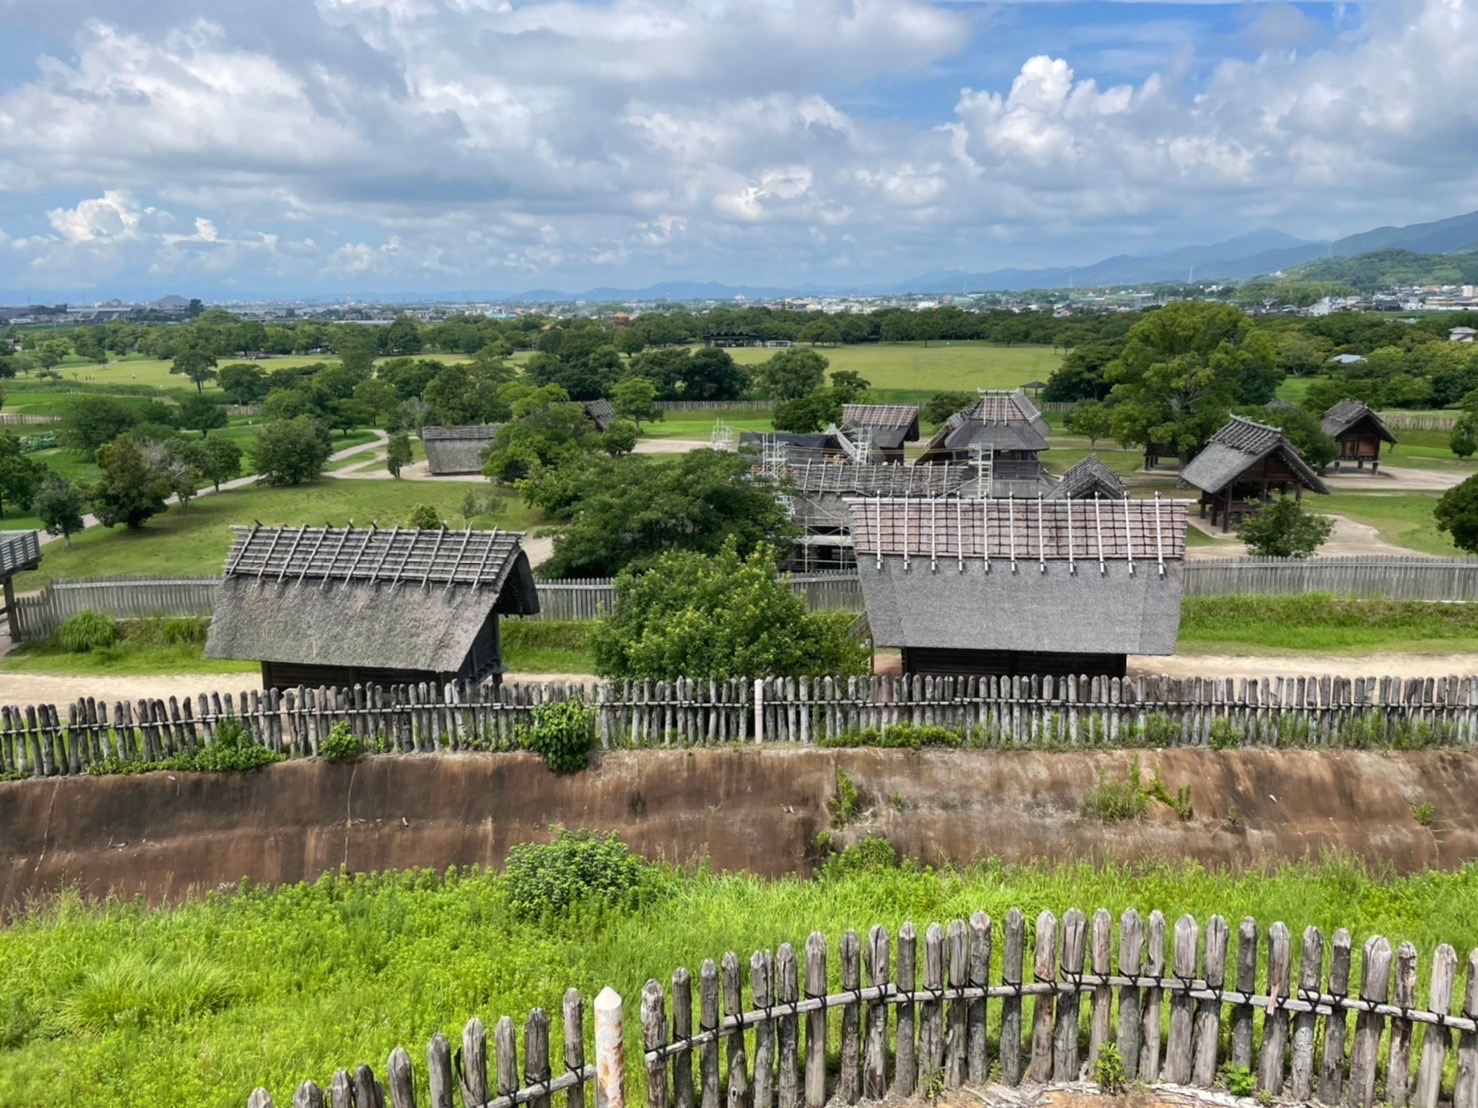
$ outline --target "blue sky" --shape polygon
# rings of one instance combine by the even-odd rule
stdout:
[[[208,297],[632,286],[683,279],[785,285],[891,283],[934,269],[1070,264],[1221,239],[1266,226],[1314,239],[1478,209],[1478,5],[1468,0],[1384,0],[1378,3],[1166,3],[878,0],[262,0],[249,6],[166,0],[0,0],[0,300],[129,297],[175,291]]]

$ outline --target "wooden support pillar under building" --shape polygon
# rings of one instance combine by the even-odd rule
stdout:
[[[19,630],[16,609],[16,601],[12,576],[6,576],[3,583],[4,607],[9,638],[13,644],[19,642]]]

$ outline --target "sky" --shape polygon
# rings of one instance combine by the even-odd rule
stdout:
[[[127,299],[173,292],[205,298],[488,293],[712,280],[731,284],[845,287],[896,283],[932,270],[1088,263],[1115,253],[1150,253],[1272,227],[1311,240],[1478,210],[1478,0],[1379,0],[1369,3],[867,0],[0,0],[0,301]]]

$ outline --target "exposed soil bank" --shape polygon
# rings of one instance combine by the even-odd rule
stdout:
[[[500,863],[515,843],[545,837],[550,823],[615,830],[642,854],[679,860],[708,856],[715,868],[772,875],[807,870],[818,832],[832,828],[827,805],[842,765],[860,791],[861,813],[836,836],[841,843],[870,834],[885,834],[903,854],[933,862],[996,856],[1012,859],[1187,859],[1232,867],[1340,850],[1404,871],[1453,867],[1478,856],[1478,752],[1141,751],[1145,781],[1157,767],[1170,792],[1190,784],[1196,814],[1186,822],[1154,800],[1144,821],[1104,825],[1080,812],[1099,771],[1122,780],[1132,753],[926,752],[870,750],[745,749],[612,753],[584,774],[555,777],[532,755],[380,756],[350,766],[298,760],[247,774],[172,773],[0,783],[0,909],[71,883],[94,895],[115,891],[157,898],[198,885],[293,882],[331,871]],[[1431,824],[1419,825],[1410,808],[1413,798],[1433,804]]]

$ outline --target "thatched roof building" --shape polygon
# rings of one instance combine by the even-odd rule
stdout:
[[[884,460],[902,462],[904,443],[917,441],[920,437],[918,405],[892,405],[846,404],[843,408],[842,431],[852,432],[867,429],[872,445],[883,452]]]
[[[969,463],[978,455],[991,462],[994,496],[1036,497],[1050,490],[1051,484],[1046,478],[1037,455],[1048,447],[1046,440],[1050,427],[1030,399],[1020,389],[1012,391],[982,392],[977,402],[951,416],[928,440],[916,464]]]
[[[598,432],[604,432],[618,420],[619,416],[609,401],[603,398],[592,400],[584,401],[582,405],[585,413],[595,424]]]
[[[1180,473],[1183,481],[1201,490],[1200,515],[1204,518],[1209,506],[1213,526],[1220,520],[1223,531],[1272,495],[1292,490],[1297,499],[1304,489],[1323,495],[1330,491],[1279,429],[1233,414],[1226,425],[1215,434],[1202,452],[1189,462]]]
[[[236,527],[205,648],[205,656],[261,661],[264,687],[410,683],[497,678],[503,673],[498,626],[499,614],[536,614],[539,597],[519,533],[504,531],[266,527]]]
[[[1089,454],[1086,458],[1071,466],[1048,495],[1053,499],[1104,499],[1117,500],[1125,498],[1129,493],[1120,476],[1093,454]]]
[[[1123,675],[1128,654],[1171,654],[1175,651],[1183,583],[1186,504],[1159,500],[946,500],[859,499],[848,502],[861,586],[875,644],[902,649],[905,673],[957,674],[1080,673]]]
[[[1376,413],[1366,403],[1353,399],[1344,399],[1329,409],[1321,421],[1322,430],[1334,438],[1338,449],[1335,462],[1337,468],[1347,461],[1354,461],[1361,470],[1369,460],[1373,476],[1378,470],[1381,447],[1383,443],[1396,444],[1396,438]]]
[[[481,474],[484,455],[498,429],[498,424],[460,426],[428,426],[421,429],[421,440],[426,454],[429,473],[437,476],[448,475]]]

